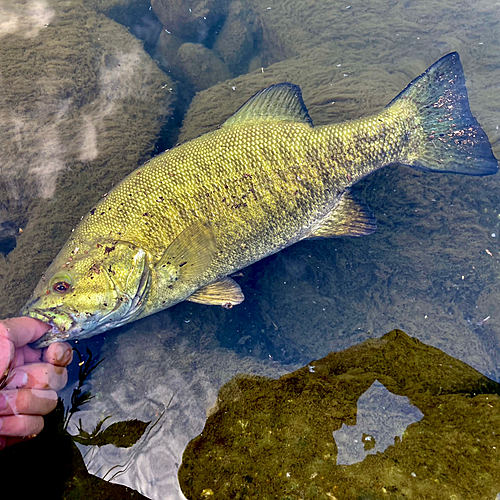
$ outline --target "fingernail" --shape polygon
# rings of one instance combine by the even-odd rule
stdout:
[[[17,371],[14,375],[8,382],[6,387],[10,389],[18,389],[22,388],[27,384],[28,380],[28,375],[26,372],[22,371]]]
[[[56,359],[56,363],[61,364],[67,364],[69,360],[73,350],[62,345],[58,345],[56,348],[56,352],[54,354]]]

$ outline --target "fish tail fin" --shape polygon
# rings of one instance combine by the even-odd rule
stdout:
[[[468,99],[463,70],[458,53],[454,52],[443,57],[408,85],[388,106],[408,104],[412,107],[423,138],[417,152],[404,163],[423,170],[465,174],[477,176],[495,174],[498,170],[498,162],[493,153],[488,137],[471,112]]]

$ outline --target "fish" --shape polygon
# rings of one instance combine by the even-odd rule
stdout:
[[[498,165],[487,136],[470,110],[462,65],[458,53],[454,52],[443,57],[415,79],[378,114],[340,123],[314,127],[303,100],[300,88],[292,83],[275,84],[255,94],[218,128],[154,157],[127,176],[87,212],[43,275],[20,314],[50,323],[50,329],[32,346],[44,347],[53,342],[87,338],[166,309],[184,301],[230,308],[244,301],[243,291],[230,275],[303,239],[368,236],[376,229],[376,221],[369,207],[351,193],[351,187],[369,174],[387,165],[400,164],[426,171],[482,176],[497,173]]]

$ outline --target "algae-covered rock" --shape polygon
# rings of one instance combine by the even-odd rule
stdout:
[[[403,499],[467,498],[472,499],[494,498],[500,487],[498,450],[500,446],[500,386],[467,365],[395,329],[378,340],[370,340],[341,352],[335,352],[277,380],[242,375],[234,378],[221,389],[216,408],[209,417],[202,433],[189,444],[184,453],[179,475],[182,490],[188,499],[205,498],[210,494],[219,499],[350,499],[371,498]],[[396,411],[383,404],[376,385],[386,387],[405,416],[406,430],[392,430],[393,442],[377,449],[376,444],[391,425],[391,415]],[[356,405],[374,389],[376,394],[363,403],[364,414],[370,406],[376,414],[368,427],[362,424]],[[362,460],[348,459],[359,454],[360,446],[349,446],[350,438],[364,443],[365,455]],[[342,429],[358,426],[358,438],[355,433],[341,435]]]
[[[206,40],[212,30],[214,25],[224,17],[226,12],[228,0],[152,0],[151,4],[153,9],[165,28],[172,33],[185,39],[197,43],[201,43]]]
[[[228,79],[231,75],[226,65],[216,56],[214,52],[200,44],[188,43],[184,43],[179,49],[177,55],[179,64],[183,70],[184,76],[191,84],[195,90],[201,90],[209,87],[222,80]]]
[[[259,24],[255,17],[254,13],[248,8],[248,4],[236,0],[231,3],[228,10],[228,14],[214,44],[214,49],[222,58],[234,74],[239,74],[243,73],[246,66],[251,58],[255,40],[257,38],[259,30]]]
[[[135,0],[84,0],[86,6],[97,11],[107,13],[112,9],[118,7],[126,7],[138,2]]]
[[[214,33],[215,42],[204,40],[209,35],[190,36],[190,31],[184,31],[177,26],[175,22],[167,22],[159,37],[155,50],[155,57],[166,71],[175,78],[190,85],[194,91],[201,91],[214,85],[220,81],[226,80],[237,74],[245,72],[252,55],[254,47],[254,33],[257,29],[254,25],[254,15],[242,6],[241,2],[232,2],[226,17],[215,27],[206,27],[206,31]],[[190,12],[184,3],[181,10],[189,12],[189,18],[194,16],[194,12]],[[175,3],[169,2],[167,10],[172,9]],[[203,19],[203,25],[207,25],[209,19]]]
[[[86,2],[49,0],[41,8],[4,1],[0,3],[0,16],[10,22],[0,23],[0,144],[0,221],[6,235],[14,227],[17,237],[17,246],[2,263],[0,277],[1,317],[17,313],[21,304],[28,297],[38,278],[56,254],[81,216],[111,187],[150,155],[165,119],[170,115],[173,87],[171,80],[160,71],[144,50],[141,43],[122,26],[91,9]]]

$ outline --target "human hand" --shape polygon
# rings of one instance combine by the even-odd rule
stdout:
[[[43,428],[44,423],[42,415],[48,414],[57,406],[57,391],[62,389],[67,381],[67,371],[65,367],[71,363],[73,355],[70,345],[64,342],[52,344],[45,349],[34,349],[27,345],[41,337],[51,327],[41,321],[27,317],[20,317],[0,320],[0,449],[20,441],[36,436]]]

